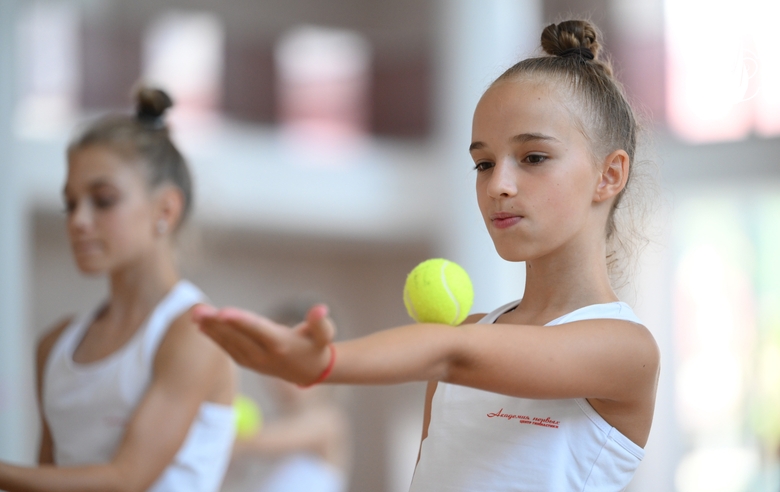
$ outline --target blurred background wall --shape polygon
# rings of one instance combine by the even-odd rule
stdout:
[[[263,2],[240,0],[0,0],[0,459],[33,463],[39,434],[33,379],[34,342],[59,318],[92,307],[106,291],[102,280],[81,278],[72,263],[63,225],[61,190],[65,172],[64,148],[79,124],[107,111],[128,111],[132,87],[140,80],[166,87],[178,102],[171,117],[172,133],[192,164],[197,186],[196,214],[181,239],[183,271],[220,305],[230,304],[265,312],[302,295],[328,302],[340,327],[339,338],[357,336],[407,321],[400,295],[405,275],[419,260],[439,255],[458,261],[472,274],[476,289],[475,313],[522,296],[523,269],[497,257],[477,211],[468,148],[471,114],[482,91],[502,70],[536,50],[542,26],[574,16],[588,16],[600,26],[620,79],[645,120],[647,144],[643,155],[659,189],[647,194],[646,233],[650,240],[631,282],[620,290],[657,338],[664,357],[656,417],[645,457],[630,491],[759,491],[780,489],[780,261],[780,65],[770,35],[780,9],[776,1],[628,0],[355,0]],[[340,396],[354,426],[355,457],[351,490],[396,492],[408,488],[419,444],[424,384],[350,389]],[[242,490],[264,472],[262,465],[232,469],[225,489]],[[242,386],[262,402],[267,393],[259,376],[244,373]]]

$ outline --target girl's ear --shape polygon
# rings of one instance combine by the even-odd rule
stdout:
[[[180,221],[184,206],[184,198],[182,193],[176,186],[170,185],[163,185],[157,192],[156,202],[157,200],[156,222],[155,226],[159,235],[164,235],[169,231],[175,230]]]
[[[630,167],[630,158],[623,149],[614,151],[607,156],[601,164],[600,175],[594,195],[594,202],[602,202],[618,195],[624,188],[628,178]]]

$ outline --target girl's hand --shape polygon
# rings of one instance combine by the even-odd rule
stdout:
[[[305,321],[291,329],[256,314],[235,308],[218,309],[207,305],[199,305],[193,311],[193,321],[200,325],[202,331],[223,348],[239,364],[258,372],[278,377],[300,385],[307,385],[317,380],[329,364],[332,353],[328,348],[335,333],[335,328],[327,316],[328,308],[324,305],[315,305],[309,311]]]

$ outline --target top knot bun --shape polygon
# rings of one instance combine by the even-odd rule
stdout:
[[[162,90],[152,88],[142,87],[137,91],[136,98],[136,115],[139,121],[145,124],[149,124],[155,128],[164,128],[163,115],[167,109],[173,106],[173,102],[169,95]]]
[[[601,47],[599,43],[599,33],[596,27],[587,21],[581,20],[570,20],[556,24],[551,24],[544,29],[541,38],[541,45],[546,54],[556,56],[560,56],[569,50],[580,49],[587,49],[593,54],[594,58],[598,60],[599,51]]]

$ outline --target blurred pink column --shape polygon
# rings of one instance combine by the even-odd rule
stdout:
[[[369,123],[369,95],[371,60],[371,48],[364,36],[352,31],[311,26],[302,26],[285,33],[277,43],[274,55],[277,71],[278,117],[284,136],[298,144],[317,147],[326,150],[335,150],[357,144],[367,136]]]
[[[15,112],[15,132],[27,135],[55,135],[72,126],[79,108],[79,93],[81,86],[80,36],[81,24],[80,12],[74,4],[67,2],[45,2],[40,0],[21,3],[13,31],[17,37],[15,52],[19,60],[15,72],[19,87],[18,101]]]
[[[219,17],[207,12],[190,12],[170,11],[161,15],[151,23],[144,36],[143,65],[143,82],[161,88],[170,94],[175,104],[172,114],[176,126],[196,127],[214,120],[221,100],[224,58],[224,29]]]

